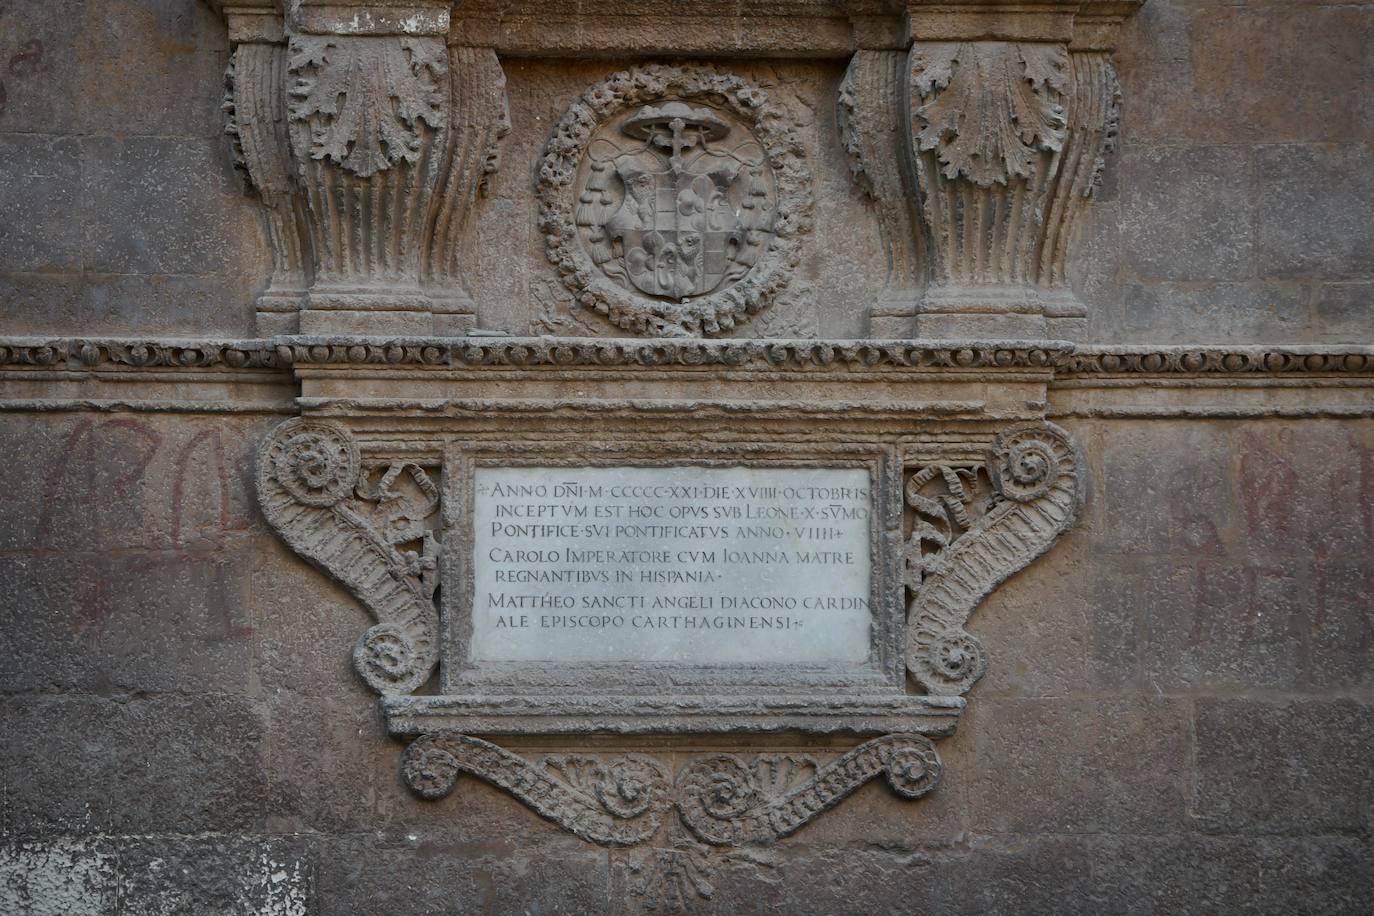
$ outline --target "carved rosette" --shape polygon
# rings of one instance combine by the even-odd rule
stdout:
[[[907,670],[932,695],[962,695],[986,672],[988,660],[981,642],[964,628],[975,607],[1001,583],[1048,550],[1074,520],[1082,495],[1083,466],[1070,436],[1059,427],[1046,423],[1013,428],[998,435],[982,467],[926,466],[906,479],[906,500],[915,515],[906,553],[907,587],[911,594],[907,622]]]
[[[799,261],[801,240],[811,227],[811,178],[790,115],[755,84],[739,76],[704,67],[651,66],[622,71],[591,87],[568,108],[556,127],[539,170],[540,225],[559,278],[584,309],[601,314],[614,326],[645,336],[709,336],[725,333],[768,307],[784,291]]]
[[[497,143],[508,128],[504,78],[493,50],[449,46],[439,25],[378,25],[364,29],[350,19],[338,22],[333,33],[312,18],[312,32],[294,32],[290,16],[267,31],[255,25],[236,45],[228,73],[225,109],[236,155],[267,208],[274,263],[273,282],[258,304],[261,332],[459,334],[473,326],[473,308],[460,268],[469,215],[486,177],[497,167]]]
[[[409,694],[428,679],[438,661],[438,611],[435,603],[437,538],[426,522],[438,509],[438,490],[421,467],[403,462],[373,469],[365,464],[352,435],[340,424],[296,418],[280,424],[260,447],[257,471],[258,499],[267,520],[291,549],[345,586],[378,621],[360,637],[353,654],[355,669],[368,685],[381,694]],[[419,499],[405,500],[391,489],[402,473],[416,484]],[[375,486],[369,479],[373,470],[380,479]]]

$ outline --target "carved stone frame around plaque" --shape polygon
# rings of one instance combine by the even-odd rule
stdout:
[[[441,799],[464,773],[490,782],[576,835],[607,846],[643,843],[657,834],[670,810],[699,840],[715,845],[768,842],[791,833],[880,775],[900,798],[919,798],[937,787],[943,767],[933,742],[953,735],[970,689],[988,668],[988,653],[966,626],[977,605],[1001,583],[1049,549],[1074,520],[1084,489],[1085,465],[1070,435],[1038,415],[1055,353],[1051,345],[856,342],[828,345],[668,342],[516,341],[417,345],[303,342],[287,347],[309,392],[300,401],[307,414],[277,426],[260,450],[258,486],[265,517],[294,550],[345,585],[376,619],[354,647],[355,667],[381,698],[388,733],[411,741],[402,756],[404,779],[422,798]],[[864,468],[874,486],[870,523],[872,640],[867,664],[707,665],[469,664],[459,632],[465,607],[473,474],[482,467],[658,467]],[[760,753],[696,755],[673,774],[660,756],[633,753],[548,754],[531,759],[493,742],[543,740],[560,736],[621,743],[652,735],[652,747],[690,746],[705,736],[746,738]],[[437,398],[361,397],[335,380],[402,379],[408,392],[443,393]],[[724,371],[731,381],[725,395],[684,401],[682,393]],[[849,399],[855,382],[891,386],[881,403]],[[421,691],[438,665],[442,672],[436,694]],[[863,741],[837,757],[833,745],[846,737]],[[559,396],[573,381],[579,398]]]

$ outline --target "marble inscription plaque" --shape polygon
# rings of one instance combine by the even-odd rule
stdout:
[[[475,469],[471,661],[674,663],[715,665],[861,662],[869,656],[872,488],[869,471],[861,468],[675,467],[481,468]]]

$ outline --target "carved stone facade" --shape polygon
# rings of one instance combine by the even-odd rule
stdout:
[[[1374,740],[1374,365],[1367,295],[1374,286],[1374,192],[1367,129],[1374,5],[1344,2],[1200,4],[1186,0],[805,0],[527,4],[505,0],[54,0],[0,6],[0,486],[0,612],[8,645],[0,671],[0,912],[224,913],[1365,911],[1372,896],[1369,756]]]

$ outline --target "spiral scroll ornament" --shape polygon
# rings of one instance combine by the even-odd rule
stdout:
[[[434,568],[439,541],[424,519],[412,516],[403,500],[388,500],[402,508],[380,516],[371,507],[386,499],[363,479],[368,475],[355,440],[344,425],[294,417],[275,428],[259,450],[257,484],[259,503],[267,520],[291,549],[345,586],[378,622],[363,634],[353,651],[354,668],[368,685],[379,693],[390,695],[410,693],[426,681],[438,660],[438,611],[434,599]],[[402,550],[403,538],[424,541],[424,556]],[[421,492],[431,483],[417,466],[412,471]],[[384,476],[381,491],[399,474],[399,470]],[[399,519],[404,522],[399,533],[388,529]],[[420,514],[432,512],[434,507],[426,500]]]
[[[337,425],[296,420],[283,434],[274,437],[267,455],[274,478],[298,501],[307,506],[326,507],[333,506],[350,495],[357,482],[361,461],[356,445],[346,431]]]
[[[909,799],[924,796],[938,784],[943,768],[933,744],[921,735],[891,735],[867,741],[816,771],[799,784],[768,792],[760,775],[770,761],[765,755],[754,759],[751,766],[731,755],[709,755],[690,762],[677,777],[677,804],[680,818],[698,838],[713,845],[735,845],[770,842],[792,833],[823,812],[839,804],[867,781],[881,774],[899,795]]]
[[[985,466],[994,491],[984,513],[958,525],[967,529],[956,538],[927,536],[942,548],[934,557],[919,557],[921,577],[908,576],[907,586],[914,592],[907,615],[907,667],[916,680],[932,694],[954,696],[965,694],[986,672],[988,660],[982,643],[964,629],[973,609],[1001,583],[1046,551],[1073,522],[1080,500],[1082,464],[1067,432],[1049,423],[1014,427],[999,434],[988,451]],[[921,508],[923,502],[912,503],[917,510],[917,525],[921,525]],[[920,483],[922,472],[910,480]]]

